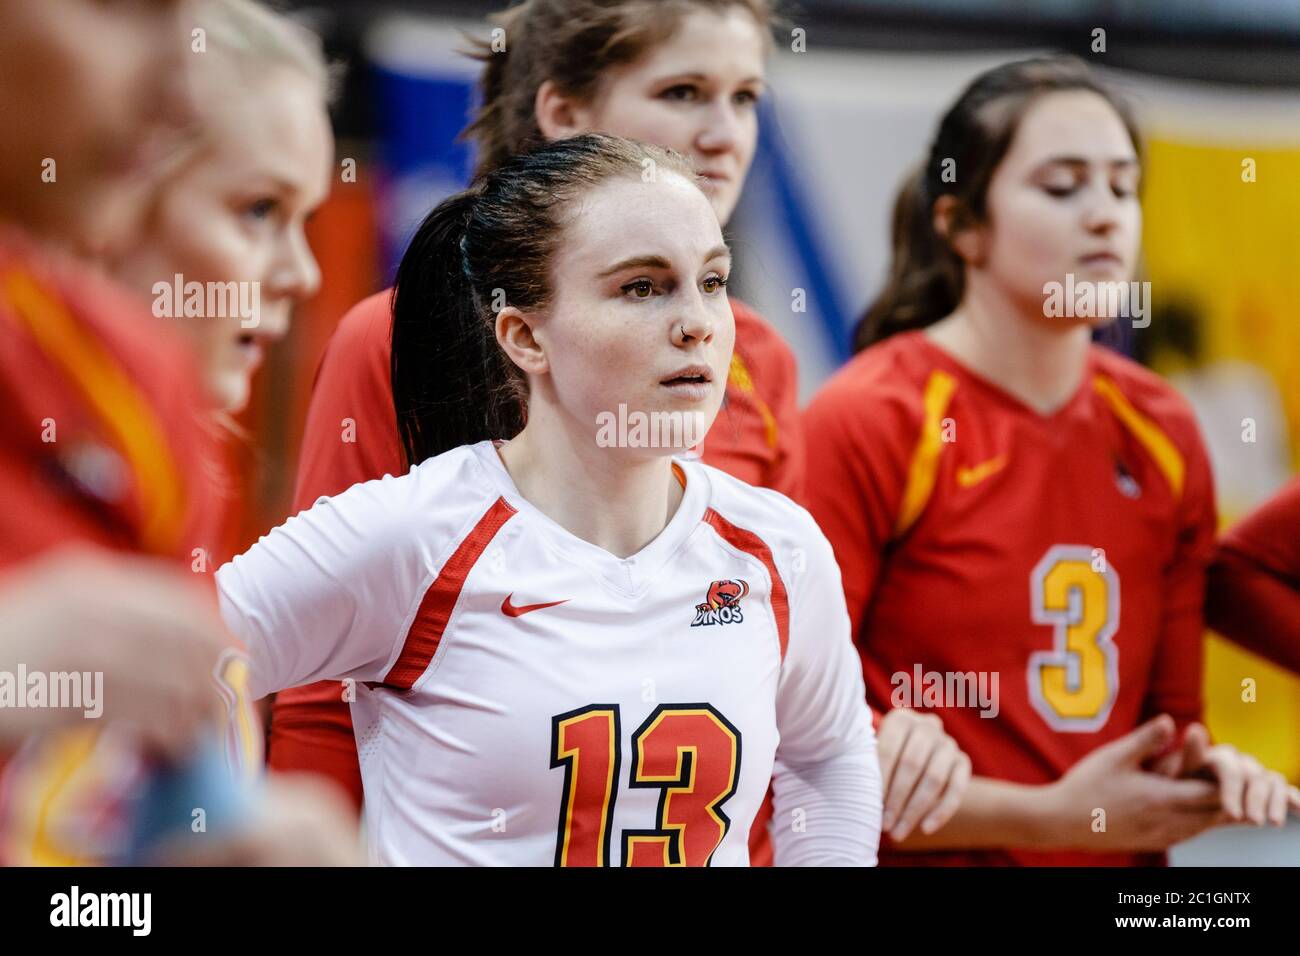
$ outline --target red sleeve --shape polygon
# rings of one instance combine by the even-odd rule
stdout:
[[[832,545],[842,573],[845,594],[855,641],[874,591],[885,550],[894,533],[922,415],[918,395],[909,395],[906,389],[883,380],[864,364],[874,357],[864,354],[839,373],[815,398],[803,415],[808,462],[813,479],[808,483],[804,503]]]
[[[1300,478],[1293,479],[1280,493],[1241,522],[1222,538],[1214,555],[1209,574],[1206,607],[1208,624],[1223,635],[1295,673],[1300,673]]]
[[[798,376],[796,359],[785,343],[781,342],[781,348],[775,353],[771,377],[779,384],[770,397],[780,437],[780,454],[770,470],[765,486],[781,492],[796,502],[803,503],[806,492],[806,445],[802,430],[802,420],[798,405]]]
[[[306,421],[294,506],[296,512],[310,507],[319,497],[335,495],[360,482],[406,471],[397,434],[389,371],[391,349],[390,292],[384,291],[362,301],[342,319],[325,352],[316,379]],[[267,762],[275,769],[314,772],[334,781],[348,793],[359,810],[362,800],[362,786],[350,710],[338,681],[327,681],[278,693],[273,704]]]
[[[177,558],[199,570],[195,548],[213,549],[212,518],[218,507],[214,470],[218,463],[213,430],[204,426],[207,412],[188,345],[136,299],[83,264],[34,247],[10,247],[0,235],[0,400],[6,412],[0,419],[0,489],[6,505],[0,518],[0,564],[18,564],[60,544],[77,542]]]
[[[1180,727],[1203,718],[1202,696],[1205,619],[1203,614],[1206,571],[1212,552],[1218,523],[1209,458],[1189,409],[1177,432],[1171,432],[1184,451],[1186,463],[1184,485],[1180,501],[1180,530],[1174,553],[1165,570],[1164,602],[1159,642],[1156,650],[1143,719],[1168,712]]]
[[[798,403],[797,364],[791,349],[776,331],[742,301],[731,300],[736,324],[736,345],[729,373],[724,404],[704,442],[703,461],[753,485],[771,488],[803,503],[805,453]]]
[[[372,295],[351,309],[341,320],[320,362],[308,411],[295,492],[294,512],[308,509],[319,497],[336,495],[357,483],[406,472],[397,432],[390,380],[391,336],[390,290]]]

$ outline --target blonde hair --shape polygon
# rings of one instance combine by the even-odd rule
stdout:
[[[340,68],[327,62],[320,37],[306,26],[255,0],[205,0],[200,9],[197,23],[204,29],[209,49],[217,54],[241,78],[257,78],[269,68],[287,67],[316,82],[327,105],[334,99],[340,79]]]
[[[215,98],[218,110],[227,109],[243,97],[255,98],[264,93],[264,80],[275,69],[289,69],[316,85],[324,108],[331,106],[342,80],[342,66],[328,62],[319,36],[309,28],[256,0],[203,0],[195,21],[202,30],[203,48],[193,55],[203,57],[199,74],[200,94],[206,108]],[[197,124],[179,139],[171,153],[161,163],[157,181],[161,189],[203,155],[205,146],[211,143],[218,114],[201,112]],[[224,94],[217,98],[211,89],[217,88]],[[233,99],[226,93],[233,88],[236,92]]]

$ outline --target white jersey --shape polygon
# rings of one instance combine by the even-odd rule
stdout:
[[[746,865],[748,832],[776,770],[776,863],[874,864],[882,799],[873,733],[837,568],[829,544],[806,512],[776,492],[753,488],[698,462],[673,463],[685,494],[668,527],[641,551],[623,560],[569,533],[520,496],[491,441],[430,458],[404,476],[361,483],[291,519],[217,573],[223,616],[249,648],[253,697],[326,678],[354,681],[353,717],[364,785],[367,831],[378,863],[432,865]]]

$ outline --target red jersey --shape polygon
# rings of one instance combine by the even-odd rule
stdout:
[[[218,528],[210,479],[216,463],[211,434],[200,425],[201,393],[188,346],[141,302],[79,262],[63,259],[12,233],[0,235],[0,401],[5,409],[0,426],[0,569],[28,560],[49,549],[72,542],[180,558],[197,564],[197,548],[210,549]]]
[[[1287,484],[1281,492],[1234,527],[1220,541],[1209,572],[1206,609],[1209,626],[1243,646],[1296,673],[1300,673],[1300,477]]]
[[[1166,711],[1182,726],[1201,717],[1202,605],[1204,575],[1216,527],[1209,461],[1190,410],[1170,385],[1106,348],[1091,347],[1082,385],[1058,411],[1043,416],[961,365],[920,331],[898,335],[858,355],[825,386],[804,415],[810,456],[819,470],[806,502],[837,553],[871,707],[932,706],[972,761],[975,774],[1027,784],[1051,783],[1094,748],[1126,734],[1147,718]],[[882,839],[881,864],[1129,864],[1153,861],[1150,856],[1018,850],[906,853],[891,847]]]
[[[45,249],[16,233],[0,230],[0,405],[0,501],[0,574],[59,547],[77,545],[175,558],[194,571],[215,570],[211,557],[221,527],[212,472],[216,465],[213,434],[203,426],[203,397],[188,345],[135,298],[84,264]],[[90,727],[43,738],[39,747],[27,747],[18,762],[0,753],[7,772],[0,788],[0,858],[20,864],[85,864],[105,860],[102,852],[122,839],[122,818],[108,811],[141,780],[143,764],[136,749]],[[245,719],[236,730],[257,750],[256,725]]]
[[[407,471],[397,431],[390,379],[391,341],[391,289],[364,299],[343,317],[321,361],[307,418],[294,503],[295,512],[307,509],[321,496],[333,496],[360,482]],[[747,306],[732,299],[737,338],[723,406],[704,443],[703,461],[752,484],[774,488],[797,500],[803,491],[804,448],[797,405],[797,381],[794,355],[776,332]],[[343,700],[340,684],[331,680],[278,693],[273,710],[268,761],[276,769],[318,772],[343,785],[359,808],[363,792],[349,705]]]

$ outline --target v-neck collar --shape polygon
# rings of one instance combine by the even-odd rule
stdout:
[[[1051,412],[1040,412],[998,384],[978,373],[928,336],[923,329],[910,333],[917,336],[924,348],[948,370],[973,383],[999,401],[1009,406],[1023,417],[1043,426],[1055,425],[1064,420],[1083,402],[1087,401],[1094,388],[1093,381],[1096,371],[1093,347],[1089,348],[1081,381],[1076,388],[1060,406]]]
[[[547,544],[565,559],[577,562],[592,572],[604,583],[621,596],[637,597],[644,592],[666,564],[673,559],[702,523],[710,499],[707,475],[695,462],[673,458],[674,473],[684,487],[682,500],[664,529],[638,552],[626,558],[620,558],[604,549],[573,534],[544,513],[522,495],[500,457],[496,442],[484,441],[471,446],[471,450],[492,484],[509,505],[542,531]]]

